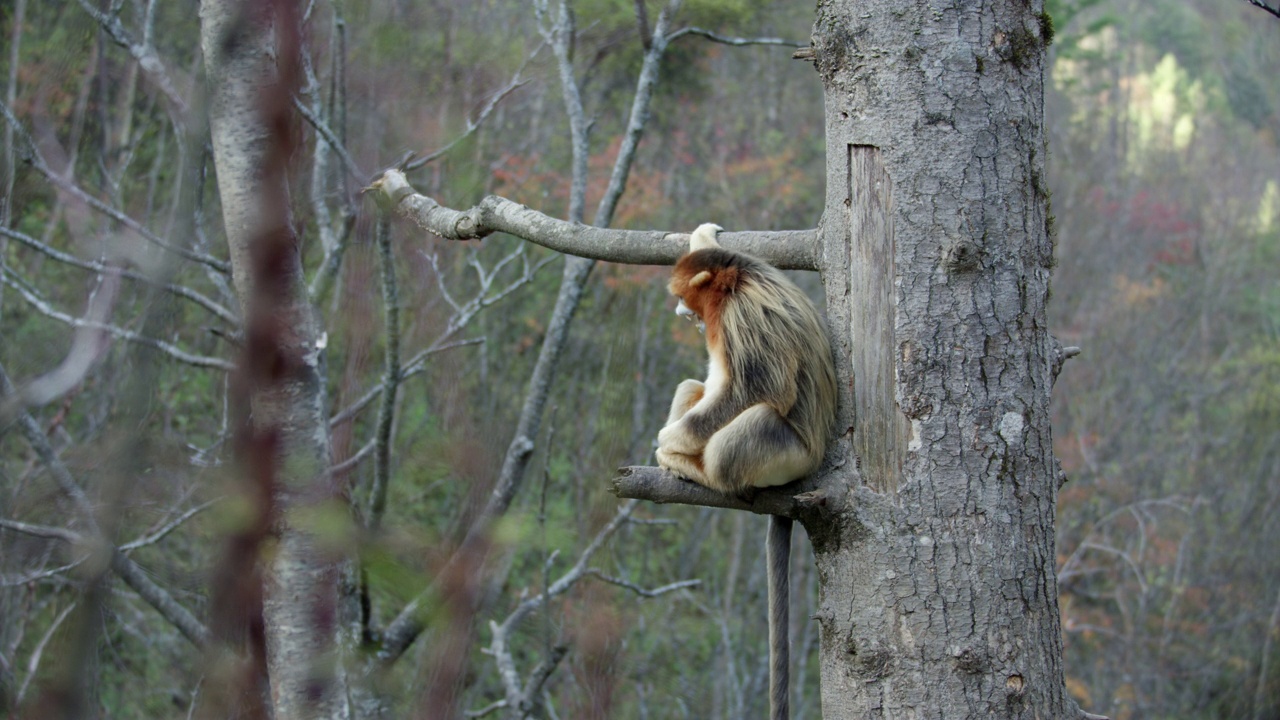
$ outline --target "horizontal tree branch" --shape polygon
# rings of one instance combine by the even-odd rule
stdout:
[[[100,330],[120,339],[150,347],[159,351],[177,361],[198,367],[215,369],[229,372],[235,370],[235,365],[227,360],[189,353],[168,342],[142,335],[136,332],[107,323],[83,319],[68,314],[55,309],[24,285],[8,277],[14,273],[10,271],[0,276],[0,283],[14,288],[26,302],[41,314],[74,327]]]
[[[239,320],[235,313],[208,297],[191,288],[181,285],[156,281],[147,274],[126,268],[117,268],[98,261],[87,261],[65,252],[56,249],[36,239],[14,230],[0,226],[0,235],[11,238],[57,261],[89,271],[101,273],[110,272],[117,272],[123,277],[148,284],[162,289],[174,295],[194,302],[231,325],[239,325]]]
[[[765,45],[781,46],[796,48],[803,47],[804,43],[773,37],[763,37],[749,38],[725,36],[699,27],[687,27],[669,34],[669,40],[675,40],[687,35],[693,35],[700,36],[718,43],[734,46]]]
[[[390,168],[370,187],[378,201],[425,230],[447,240],[481,239],[495,232],[504,232],[559,252],[586,258],[626,264],[673,265],[688,249],[689,233],[625,230],[596,227],[556,219],[520,204],[497,196],[488,196],[472,209],[460,211],[444,207],[431,198],[417,193],[400,171]],[[817,270],[817,230],[721,232],[716,239],[726,248],[750,254],[783,269]]]
[[[81,538],[79,534],[64,528],[40,525],[0,518],[0,528],[6,529],[35,537],[60,540],[72,544],[80,542]]]
[[[775,515],[796,519],[826,505],[830,494],[813,478],[775,488],[759,489],[750,499],[721,493],[677,476],[658,467],[632,466],[619,468],[619,475],[612,480],[612,493],[621,498],[645,500],[662,504],[680,504],[722,508],[747,511],[758,514]]]
[[[637,584],[614,576],[608,575],[596,569],[588,569],[587,574],[595,577],[602,581],[628,590],[642,597],[653,598],[674,591],[687,588],[700,586],[702,581],[697,579],[678,581],[654,588],[645,588]]]

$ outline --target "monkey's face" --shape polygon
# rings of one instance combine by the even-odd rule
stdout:
[[[698,314],[688,306],[681,297],[675,310],[677,315],[686,319],[696,324],[700,333],[705,333],[705,324]]]
[[[681,301],[676,311],[678,315],[696,323],[710,341],[719,336],[720,328],[720,315],[726,302],[733,296],[744,276],[741,266],[747,257],[718,248],[709,248],[687,254],[677,263],[668,286],[669,291]]]

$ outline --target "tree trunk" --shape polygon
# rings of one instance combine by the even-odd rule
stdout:
[[[1043,61],[1050,28],[1040,0],[904,5],[896,0],[825,0],[819,4],[813,48],[826,91],[828,164],[827,209],[820,228],[830,325],[837,340],[842,392],[842,456],[859,458],[843,467],[854,499],[834,516],[807,518],[821,580],[823,717],[1013,717],[1064,718],[1079,712],[1065,694],[1055,573],[1054,526],[1056,483],[1049,426],[1050,344],[1045,311],[1052,258],[1044,182]]]
[[[295,3],[246,0],[204,0],[201,5],[202,43],[210,91],[210,127],[219,188],[235,283],[245,321],[245,346],[237,383],[246,389],[250,418],[240,440],[242,467],[260,502],[270,507],[247,563],[268,557],[261,589],[266,664],[275,719],[348,717],[340,646],[340,585],[345,569],[334,539],[328,541],[314,529],[326,504],[341,502],[329,472],[329,440],[321,363],[323,350],[305,288],[298,245],[290,220],[286,167],[297,137],[291,102],[297,84],[298,20]],[[264,543],[269,534],[275,541],[269,552]],[[241,620],[252,627],[258,619],[246,616]]]

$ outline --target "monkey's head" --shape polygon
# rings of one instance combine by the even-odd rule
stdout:
[[[698,323],[701,332],[711,327],[714,333],[718,331],[720,313],[725,303],[739,288],[751,259],[720,247],[716,239],[720,226],[709,223],[699,226],[690,236],[690,251],[677,262],[668,286],[671,293],[679,299],[676,314]]]

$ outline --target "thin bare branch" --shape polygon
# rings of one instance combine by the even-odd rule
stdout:
[[[1245,0],[1250,4],[1263,10],[1279,18],[1280,18],[1280,4],[1274,7],[1269,5],[1261,0]]]
[[[522,622],[528,615],[541,607],[551,599],[563,594],[588,574],[590,560],[603,546],[606,541],[627,521],[638,504],[637,500],[631,500],[620,505],[613,518],[596,535],[580,555],[574,566],[567,571],[543,592],[524,600],[504,621],[500,627],[509,630]]]
[[[1103,547],[1101,543],[1093,539],[1117,517],[1134,512],[1135,506],[1147,510],[1158,508],[1171,509],[1188,514],[1197,502],[1174,496],[1172,497],[1141,500],[1118,507],[1094,523],[1077,547],[1062,565],[1057,576],[1057,583],[1062,584],[1068,579],[1084,572],[1078,569],[1085,550],[1094,549],[1119,553],[1114,548]]]
[[[112,569],[145,601],[189,640],[198,647],[204,646],[209,640],[208,629],[198,620],[167,591],[153,581],[141,567],[118,550],[114,550],[112,558]]]
[[[328,293],[339,273],[345,253],[350,244],[357,219],[357,213],[353,211],[344,215],[341,225],[335,233],[325,229],[323,233],[330,236],[325,242],[325,257],[308,287],[308,296],[314,304],[318,304]],[[317,223],[327,222],[327,212],[317,214]]]
[[[420,373],[425,370],[425,360],[432,355],[452,349],[485,343],[486,338],[481,337],[433,346],[421,351],[407,362],[401,376],[402,381]],[[380,382],[362,396],[330,419],[330,426],[333,427],[349,420],[366,407],[383,392],[384,384]],[[343,463],[353,461],[354,457]],[[364,454],[365,450],[361,449],[360,454]]]
[[[44,432],[28,412],[19,406],[14,416],[21,432],[33,449],[41,462],[48,470],[63,493],[71,499],[79,512],[85,516],[87,522],[94,532],[98,532],[91,502],[65,465],[56,454]],[[7,410],[9,399],[17,395],[17,390],[4,368],[0,364],[0,407]],[[10,418],[7,413],[0,414],[0,428],[8,426]]]
[[[29,413],[20,408],[16,419],[22,433],[65,495],[70,498],[92,532],[112,553],[112,567],[118,575],[162,616],[198,645],[205,643],[207,631],[200,622],[165,590],[150,580],[139,566],[106,541],[96,520],[92,503],[53,449],[44,433]],[[0,365],[0,401],[15,394],[16,390],[6,371]]]
[[[331,149],[335,151],[343,162],[345,168],[350,175],[359,182],[364,183],[370,181],[370,175],[364,172],[350,156],[345,146],[323,120],[318,116],[298,98],[293,98],[293,105],[312,126],[322,136]]]
[[[693,587],[700,586],[702,581],[698,579],[684,580],[653,588],[645,588],[634,583],[604,573],[594,568],[588,570],[587,574],[597,578],[607,583],[624,588],[642,597],[653,598],[677,590]]]
[[[176,88],[165,65],[156,52],[152,42],[151,33],[154,17],[149,6],[144,29],[144,38],[142,43],[135,43],[131,36],[123,26],[115,12],[109,14],[101,12],[86,0],[78,0],[82,9],[97,21],[113,42],[128,51],[146,74],[165,97],[175,112],[175,119],[180,122],[184,121],[188,113],[188,106],[185,99]]]
[[[670,34],[667,40],[672,41],[689,35],[700,36],[718,43],[734,46],[750,46],[754,45],[781,46],[795,48],[805,47],[805,43],[798,42],[775,37],[759,37],[749,38],[725,36],[712,31],[697,27],[685,27]]]
[[[657,82],[662,59],[668,43],[666,31],[672,17],[681,4],[679,0],[670,0],[660,13],[653,32],[652,42],[646,50],[637,82],[627,125],[611,174],[608,186],[598,205],[593,224],[598,227],[609,227],[625,188],[639,144],[648,121],[654,88]]]
[[[222,498],[216,498],[188,509],[156,531],[143,537],[120,546],[121,551],[128,552],[138,548],[155,544],[189,520],[193,517],[203,512],[219,502]]]
[[[336,475],[347,472],[372,455],[376,447],[376,439],[369,439],[356,453],[340,463],[334,464],[330,471]]]
[[[477,710],[464,712],[464,716],[468,718],[480,718],[485,717],[507,707],[508,705],[505,699],[497,701]]]
[[[556,668],[568,653],[568,645],[560,644],[551,648],[549,655],[531,672],[523,690],[524,697],[531,700],[542,695],[546,683],[550,678]]]
[[[493,656],[504,687],[506,707],[519,711],[513,716],[522,718],[534,709],[535,701],[545,683],[567,652],[567,646],[558,645],[550,649],[547,657],[530,675],[527,681],[522,683],[509,644],[510,637],[515,628],[532,613],[545,605],[553,598],[565,593],[583,578],[594,575],[610,581],[609,577],[587,567],[591,558],[616,531],[629,520],[638,502],[633,500],[622,504],[608,524],[600,530],[579,557],[575,565],[542,592],[521,602],[502,623],[490,622],[492,638],[488,653]]]
[[[0,112],[24,143],[20,153],[27,162],[57,188],[131,230],[150,243],[186,259],[203,264],[224,274],[230,274],[230,264],[214,257],[173,245],[161,238],[128,215],[96,198],[67,178],[51,169],[42,156],[33,140],[5,103],[0,102]]]
[[[522,73],[529,61],[541,51],[541,45],[524,62],[507,85],[491,96],[489,100],[474,119],[468,119],[465,131],[445,145],[423,156],[405,164],[403,170],[409,172],[425,166],[446,154],[460,143],[475,133],[486,121],[500,103],[510,94],[528,82],[522,78]]]
[[[548,257],[532,266],[527,266],[522,274],[496,293],[487,294],[498,271],[511,257],[523,255],[518,250],[501,261],[487,273],[481,272],[481,288],[475,295],[464,303],[458,302],[450,295],[438,270],[435,255],[425,255],[429,265],[436,274],[441,294],[454,311],[440,335],[425,349],[420,351],[403,364],[402,381],[421,373],[425,370],[427,359],[437,353],[451,349],[486,342],[484,337],[454,342],[445,342],[463,329],[482,311],[504,300],[518,289],[531,282],[541,269],[554,260],[555,256]],[[335,426],[348,420],[368,405],[381,394],[384,384],[380,381],[357,400],[330,419],[330,427]]]
[[[1253,704],[1253,720],[1263,720],[1268,709],[1267,694],[1266,690],[1269,678],[1268,670],[1273,641],[1280,626],[1280,591],[1278,591],[1264,636]]]
[[[336,279],[351,240],[357,217],[357,209],[348,191],[348,176],[354,177],[360,185],[370,179],[352,159],[339,134],[330,127],[326,119],[333,117],[338,89],[332,85],[327,111],[322,102],[319,82],[308,52],[302,52],[301,56],[305,79],[305,85],[301,92],[312,100],[309,108],[298,97],[293,101],[303,116],[310,122],[324,140],[314,143],[310,183],[310,200],[315,225],[320,236],[323,258],[308,287],[308,296],[314,304],[325,298]],[[335,228],[328,204],[328,188],[330,181],[328,162],[330,150],[338,153],[347,170],[342,182],[343,214],[342,222]],[[341,20],[337,19],[337,36],[342,37]],[[333,63],[339,63],[341,58],[334,56]],[[334,83],[339,71],[335,70]]]
[[[112,567],[123,580],[140,596],[176,627],[181,633],[199,647],[207,641],[207,632],[202,624],[182,606],[166,591],[150,579],[143,569],[116,549],[111,548]],[[72,544],[80,544],[85,539],[77,533],[65,529],[0,519],[0,527],[38,537],[58,540]]]
[[[568,221],[575,223],[583,223],[589,156],[588,135],[589,127],[574,72],[572,58],[576,30],[574,16],[567,0],[561,0],[555,21],[548,24],[546,0],[539,0],[535,5],[535,15],[540,34],[551,47],[556,58],[561,84],[563,101],[570,128],[569,137],[571,144],[571,183],[569,200]]]
[[[109,346],[105,331],[80,326],[74,331],[70,348],[56,367],[26,382],[21,393],[22,402],[30,406],[44,405],[64,396],[80,385],[92,367],[102,358]],[[119,272],[113,268],[108,268],[106,273],[99,275],[97,284],[89,294],[87,306],[82,319],[88,323],[104,323],[110,318],[121,283]]]
[[[635,0],[634,3],[636,19],[642,45],[645,50],[650,50],[653,40],[653,32],[649,25],[647,6],[645,0]]]
[[[238,326],[239,320],[235,313],[212,299],[188,287],[171,283],[157,282],[148,274],[125,268],[116,268],[100,261],[87,261],[54,248],[36,239],[17,231],[0,226],[0,235],[13,239],[59,262],[93,272],[118,272],[120,276],[156,287],[176,296],[193,302],[229,324]]]
[[[44,652],[49,642],[70,614],[77,606],[77,602],[71,602],[60,612],[37,644],[28,660],[27,673],[16,695],[16,705],[21,706],[22,702],[32,680],[35,676],[39,667]]]
[[[7,79],[4,102],[11,107],[16,101],[20,60],[20,47],[25,24],[26,0],[17,0],[11,7],[9,18],[10,31]],[[0,227],[8,227],[11,222],[13,210],[13,191],[16,179],[16,170],[14,162],[14,127],[6,122],[0,166],[4,168],[4,176],[0,184]],[[5,243],[0,243],[0,252],[3,252]]]
[[[57,567],[44,570],[36,571],[21,575],[0,575],[0,587],[20,587],[30,583],[64,574],[79,566],[90,558],[87,554],[74,561]]]
[[[585,258],[629,264],[672,265],[688,250],[689,233],[613,229],[589,226],[556,219],[517,203],[497,196],[487,196],[475,207],[462,211],[445,208],[431,198],[417,193],[399,170],[387,170],[372,188],[391,203],[399,215],[431,233],[448,240],[481,239],[495,232],[504,232],[559,252]],[[783,269],[817,270],[817,229],[784,231],[721,232],[717,239],[723,247],[753,255]]]
[[[0,282],[15,289],[28,304],[43,315],[77,328],[90,328],[104,331],[120,339],[154,348],[164,353],[174,360],[197,367],[216,369],[229,372],[235,369],[235,364],[220,358],[196,355],[186,352],[168,342],[144,336],[136,332],[106,323],[78,318],[55,309],[37,295],[26,283],[15,280],[11,271],[3,267],[3,273],[0,277]]]
[[[35,537],[39,537],[47,539],[54,539],[73,544],[80,541],[81,537],[78,533],[62,528],[27,523],[0,518],[0,528],[6,529]]]

